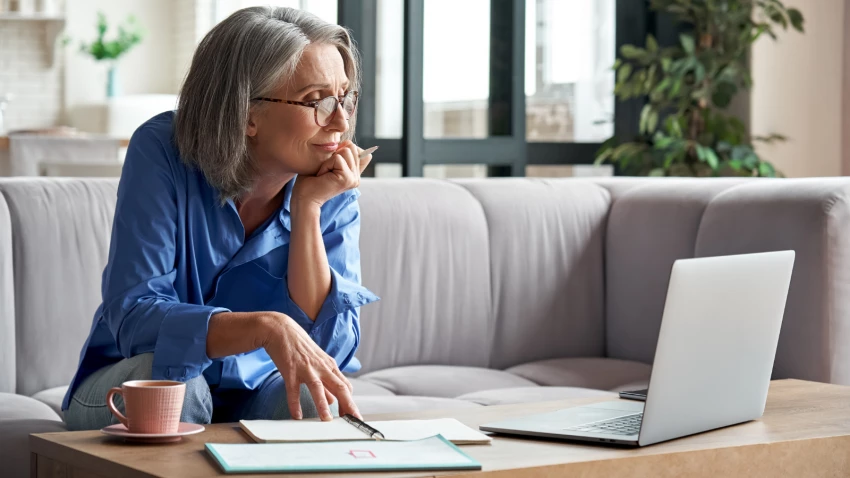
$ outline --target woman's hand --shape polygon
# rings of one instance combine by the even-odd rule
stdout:
[[[299,175],[292,192],[292,201],[300,206],[307,204],[319,207],[332,198],[350,189],[360,186],[360,176],[372,159],[372,155],[368,154],[363,159],[359,157],[363,150],[348,140],[340,144],[338,149],[333,156],[322,164],[315,176],[305,176]]]
[[[332,419],[329,404],[333,403],[335,398],[339,401],[339,415],[351,414],[362,419],[352,397],[353,387],[337,366],[336,362],[318,346],[298,324],[288,316],[278,313],[269,313],[264,322],[266,331],[263,346],[277,367],[284,380],[290,414],[295,419],[301,419],[303,415],[300,404],[300,387],[302,383],[307,385],[318,411],[319,416],[324,422]]]

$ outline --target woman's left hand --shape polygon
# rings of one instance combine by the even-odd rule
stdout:
[[[372,155],[368,154],[363,159],[359,157],[363,150],[349,140],[342,142],[332,157],[323,163],[315,176],[305,176],[299,175],[293,188],[292,200],[300,205],[310,204],[319,207],[332,198],[348,190],[356,188],[360,185],[360,176],[372,159]]]

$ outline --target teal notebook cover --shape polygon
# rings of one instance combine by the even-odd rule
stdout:
[[[425,471],[480,470],[481,464],[467,455],[463,451],[440,435],[424,439],[411,441],[350,441],[295,443],[206,444],[206,450],[216,461],[225,473],[295,473],[364,471]]]

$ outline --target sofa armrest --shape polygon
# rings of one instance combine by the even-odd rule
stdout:
[[[850,385],[850,179],[842,178],[783,180],[755,180],[724,190],[709,203],[701,219],[695,246],[695,257],[791,249],[797,252],[774,369],[774,379],[795,378]]]

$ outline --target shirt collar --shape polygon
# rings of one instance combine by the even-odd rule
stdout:
[[[298,175],[295,175],[284,187],[284,200],[279,215],[279,219],[281,223],[286,230],[291,231],[290,210],[291,199],[293,187]]]

